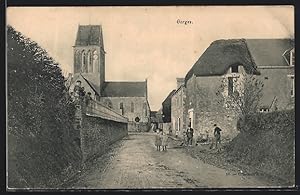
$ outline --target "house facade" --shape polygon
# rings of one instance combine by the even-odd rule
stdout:
[[[188,125],[186,115],[187,117],[186,96],[186,89],[184,85],[184,78],[177,78],[177,88],[171,98],[171,120],[172,130],[173,134],[176,134],[176,130],[178,136],[183,136],[183,132],[187,129]]]
[[[128,131],[147,131],[150,127],[150,107],[148,102],[147,85],[147,80],[134,82],[125,82],[105,81],[105,54],[102,29],[102,25],[79,25],[73,50],[74,56],[73,73],[67,80],[69,91],[72,92],[77,81],[80,81],[82,86],[86,92],[91,94],[91,98],[111,109],[128,118],[129,122]]]
[[[265,112],[279,110],[290,109],[294,107],[294,97],[295,93],[294,88],[294,44],[293,40],[287,39],[237,39],[235,40],[218,40],[213,42],[206,50],[190,70],[185,77],[187,120],[196,133],[204,133],[208,131],[211,137],[213,132],[213,125],[216,124],[222,128],[222,136],[232,138],[238,134],[237,127],[237,114],[227,107],[225,103],[227,97],[239,89],[237,87],[242,86],[244,80],[243,75],[253,75],[264,84],[262,95],[259,105],[258,111]]]
[[[162,103],[162,115],[163,123],[171,123],[171,99],[176,90],[172,90],[165,99]]]

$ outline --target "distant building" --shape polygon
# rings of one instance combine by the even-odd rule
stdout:
[[[171,100],[172,96],[175,92],[177,90],[172,90],[168,95],[164,101],[162,103],[162,115],[163,119],[162,117],[164,123],[170,123],[171,121]]]
[[[145,131],[149,129],[150,123],[150,107],[148,102],[147,85],[147,80],[136,82],[123,82],[105,81],[105,54],[102,29],[101,25],[79,25],[74,46],[73,45],[74,59],[73,67],[74,67],[73,75],[69,77],[67,81],[70,92],[72,92],[76,81],[80,80],[86,92],[90,92],[93,99],[98,101],[128,118],[129,122],[128,130],[133,131],[140,130]]]
[[[237,90],[233,80],[242,81],[241,77],[242,73],[254,73],[257,79],[261,80],[264,84],[263,91],[263,96],[260,103],[259,111],[264,112],[279,110],[290,109],[294,107],[294,98],[295,94],[294,81],[294,68],[295,64],[294,57],[294,40],[288,39],[237,39],[235,40],[218,40],[213,42],[206,50],[186,75],[185,79],[185,83],[187,99],[187,117],[195,131],[204,133],[207,129],[212,134],[213,124],[218,124],[223,130],[222,132],[224,136],[233,137],[237,134],[236,124],[237,120],[236,114],[218,103],[221,97],[217,96],[216,93],[221,85],[225,83],[225,87],[223,93],[224,98]]]
[[[163,122],[164,124],[163,120],[163,116],[162,107],[157,111],[156,116],[156,118],[158,122],[158,127],[159,129],[163,129]]]

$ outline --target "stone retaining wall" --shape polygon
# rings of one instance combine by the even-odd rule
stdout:
[[[105,153],[110,145],[128,135],[128,124],[126,123],[109,120],[94,116],[85,115],[83,116],[81,133],[81,146],[83,161],[84,162],[92,157],[101,155]]]

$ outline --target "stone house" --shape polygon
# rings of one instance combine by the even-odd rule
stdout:
[[[177,88],[171,98],[171,116],[172,132],[175,136],[176,131],[178,131],[178,135],[181,136],[183,136],[183,131],[187,129],[188,125],[187,117],[186,96],[186,89],[184,85],[184,78],[177,78]]]
[[[145,131],[149,129],[150,125],[150,107],[148,102],[147,85],[147,81],[125,82],[105,81],[105,54],[102,27],[101,25],[79,25],[73,50],[74,56],[73,73],[67,80],[69,91],[72,92],[75,85],[76,81],[80,80],[83,87],[86,93],[91,92],[91,98],[111,109],[128,118],[129,122],[128,131],[142,130]]]
[[[213,127],[214,124],[218,124],[223,130],[223,136],[231,138],[238,134],[237,127],[237,114],[219,102],[225,101],[226,97],[238,90],[238,83],[243,83],[243,75],[252,74],[264,84],[263,91],[263,95],[260,101],[260,106],[259,111],[267,112],[274,110],[290,109],[294,107],[294,41],[289,39],[234,39],[230,40],[218,40],[213,42],[200,57],[187,74],[185,78],[187,119],[190,123],[191,127],[194,128],[196,134],[208,132],[212,137]],[[222,85],[226,87],[222,90],[222,96],[216,94]]]
[[[162,103],[162,117],[164,118],[162,118],[164,123],[170,123],[171,121],[171,99],[176,90],[172,90],[164,100]]]
[[[162,118],[163,122],[162,127],[163,131],[169,134],[172,133],[171,115],[171,107],[172,107],[171,103],[171,99],[176,90],[172,90],[165,99],[162,103]]]

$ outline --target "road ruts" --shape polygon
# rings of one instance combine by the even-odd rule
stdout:
[[[99,158],[86,174],[81,177],[78,182],[74,183],[72,187],[80,188],[82,187],[92,189],[129,189],[136,188],[140,189],[163,188],[219,188],[230,187],[234,188],[247,187],[265,187],[273,185],[257,177],[240,175],[205,163],[186,154],[183,149],[170,145],[168,151],[164,152],[156,151],[154,144],[154,134],[150,133],[141,133],[139,134],[131,134],[119,143],[113,151]]]

